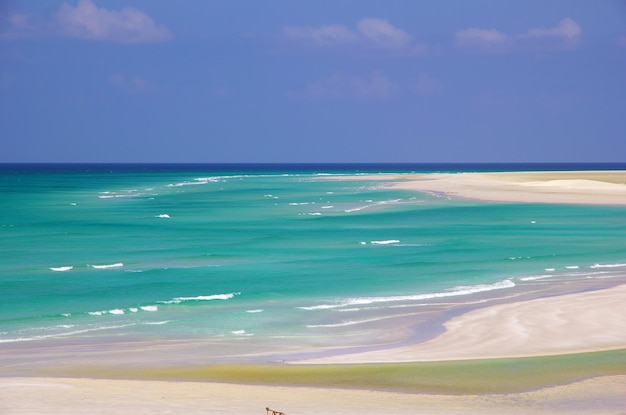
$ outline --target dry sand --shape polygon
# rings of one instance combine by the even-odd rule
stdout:
[[[393,181],[392,188],[447,194],[452,197],[492,201],[531,203],[598,204],[607,205],[626,205],[626,171],[569,171],[567,172],[520,172],[474,173],[398,174],[363,175],[355,176],[328,176],[326,179],[343,180],[348,178],[366,180]]]
[[[7,415],[41,414],[86,415],[133,414],[137,415],[178,414],[266,414],[266,406],[290,415],[347,414],[362,415],[399,414],[484,414],[624,414],[624,392],[626,388],[626,376],[607,376],[561,386],[523,393],[492,395],[464,396],[409,394],[386,392],[295,387],[253,386],[212,383],[55,378],[0,378],[0,413]]]

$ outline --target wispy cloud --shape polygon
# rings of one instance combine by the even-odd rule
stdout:
[[[374,18],[367,18],[359,21],[357,25],[357,29],[361,37],[373,46],[384,49],[391,49],[395,50],[408,48],[412,41],[411,36],[407,32],[392,25],[386,20]]]
[[[343,25],[326,25],[314,27],[308,26],[285,26],[281,35],[288,40],[303,43],[311,46],[324,47],[356,47],[373,50],[380,50],[413,55],[424,55],[429,51],[425,45],[415,41],[409,33],[391,24],[388,20],[377,18],[364,18],[357,22],[353,29]]]
[[[471,28],[457,31],[455,35],[456,45],[459,47],[482,52],[498,53],[517,48],[572,48],[576,46],[581,39],[583,31],[581,26],[571,18],[568,17],[561,20],[556,26],[545,28],[532,28],[525,32],[520,34],[508,34],[495,29]]]
[[[559,38],[570,41],[571,40],[577,40],[582,34],[582,29],[579,24],[570,18],[564,18],[557,26],[550,28],[534,28],[529,30],[524,36],[538,38],[550,38],[552,37]]]
[[[455,36],[457,45],[461,47],[466,47],[488,52],[499,52],[505,50],[509,45],[511,41],[509,36],[502,32],[492,29],[469,28],[467,29],[458,31]]]
[[[99,8],[90,0],[80,0],[75,8],[66,3],[62,5],[56,17],[61,29],[66,36],[84,39],[129,43],[162,42],[171,38],[171,33],[166,27],[156,24],[152,18],[140,10],[130,7],[124,8],[118,11]]]
[[[158,24],[146,13],[136,8],[126,7],[119,10],[113,10],[98,6],[91,0],[79,0],[76,7],[64,2],[57,11],[48,16],[42,16],[30,14],[14,13],[7,19],[8,29],[5,38],[57,36],[90,40],[132,44],[158,42],[166,41],[172,38],[172,34],[165,26]]]
[[[321,79],[311,83],[302,91],[291,91],[287,94],[290,98],[316,101],[321,100],[369,102],[384,101],[395,95],[398,90],[398,85],[383,74],[379,72],[375,72],[366,77],[350,76],[338,73],[326,78]]]

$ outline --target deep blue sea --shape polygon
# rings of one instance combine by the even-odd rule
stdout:
[[[0,343],[30,343],[57,341],[194,340],[216,345],[215,354],[254,352],[257,347],[265,352],[299,351],[311,348],[354,347],[366,343],[407,341],[407,327],[413,327],[410,336],[419,337],[413,323],[433,321],[443,312],[544,290],[604,284],[623,279],[626,271],[626,207],[505,203],[458,200],[426,193],[392,190],[384,182],[359,179],[361,173],[468,171],[625,169],[626,165],[1,165],[0,170]],[[351,179],[333,180],[334,175],[355,174]]]

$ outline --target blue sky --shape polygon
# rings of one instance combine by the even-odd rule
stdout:
[[[626,156],[626,2],[606,0],[448,1],[384,0],[249,1],[237,0],[123,0],[15,1],[0,1],[0,162],[621,162]]]

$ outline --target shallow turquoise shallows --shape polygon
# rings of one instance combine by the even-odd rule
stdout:
[[[333,174],[364,172],[356,168],[278,168],[130,166],[68,166],[62,167],[14,166],[0,170],[0,342],[35,342],[53,339],[143,338],[148,339],[199,339],[248,343],[280,338],[285,342],[332,346],[342,334],[346,345],[371,326],[419,312],[419,306],[472,303],[492,292],[504,297],[518,290],[585,279],[610,279],[626,271],[626,207],[492,203],[454,200],[438,195],[388,189],[385,182],[354,179],[334,180]]]

